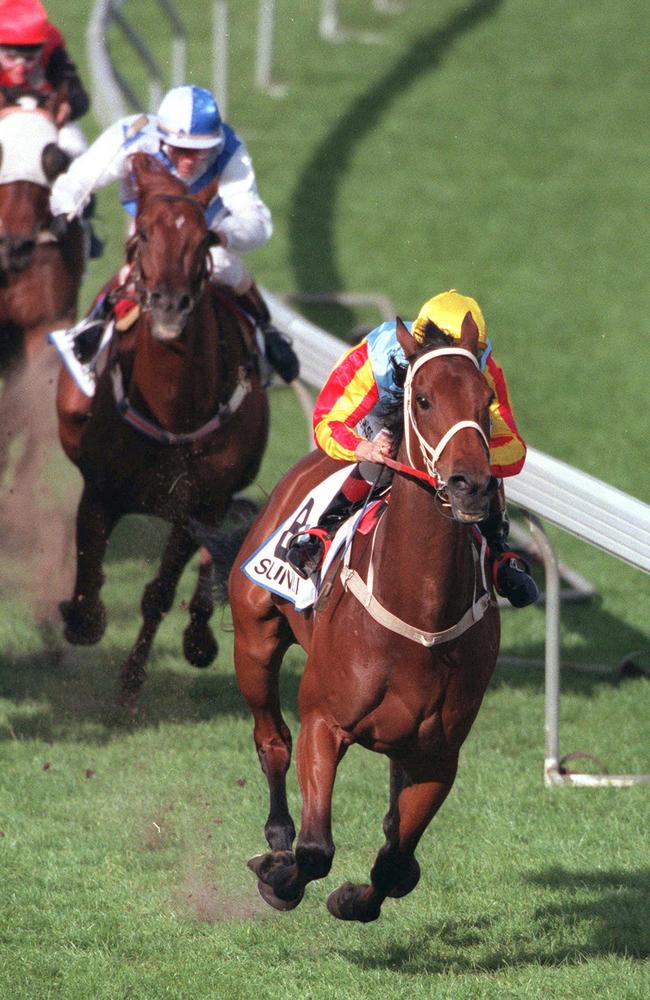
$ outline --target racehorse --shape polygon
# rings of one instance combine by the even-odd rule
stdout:
[[[60,605],[68,642],[83,644],[97,643],[105,630],[106,612],[99,595],[103,580],[102,565],[110,532],[123,515],[133,513],[157,515],[173,525],[157,575],[146,587],[142,601],[142,623],[137,640],[122,670],[120,702],[133,704],[145,677],[145,665],[158,625],[171,606],[179,576],[199,545],[192,524],[214,529],[224,517],[234,495],[253,480],[261,461],[268,433],[268,403],[261,381],[249,323],[210,283],[208,251],[215,237],[207,228],[204,211],[219,182],[195,197],[188,195],[185,185],[148,154],[138,153],[132,157],[133,180],[139,197],[134,233],[127,245],[127,260],[131,263],[130,294],[139,304],[140,314],[129,330],[113,338],[110,357],[99,378],[91,410],[85,422],[72,420],[66,400],[77,391],[67,370],[61,370],[58,398],[60,440],[66,453],[82,472],[84,483],[76,520],[77,572],[72,598]],[[189,606],[190,622],[184,633],[184,653],[189,662],[202,668],[214,660],[218,648],[208,622],[213,610],[211,556],[202,549],[198,584]]]
[[[235,665],[239,685],[253,715],[255,746],[269,787],[270,809],[264,832],[271,851],[249,860],[263,898],[272,906],[285,911],[298,905],[309,882],[327,876],[335,854],[331,828],[331,801],[337,766],[349,746],[356,743],[390,758],[390,797],[383,828],[387,840],[377,855],[368,884],[344,884],[329,896],[327,907],[336,918],[366,922],[378,918],[384,898],[405,895],[417,885],[420,871],[414,854],[418,841],[452,787],[460,748],[476,716],[496,662],[500,633],[498,610],[484,572],[484,546],[473,523],[485,518],[496,484],[489,465],[489,390],[477,362],[478,331],[470,312],[464,318],[460,346],[430,324],[424,345],[419,345],[399,320],[396,333],[407,358],[400,426],[402,437],[396,460],[387,461],[396,470],[389,503],[373,535],[356,536],[343,562],[328,570],[314,610],[298,614],[291,603],[253,583],[240,569],[263,541],[296,510],[309,490],[340,465],[321,453],[311,453],[281,480],[245,540],[230,576],[230,600],[235,632]],[[281,663],[288,646],[297,641],[308,654],[299,692],[300,729],[297,746],[297,767],[302,800],[301,829],[294,849],[295,827],[288,808],[285,783],[291,755],[291,735],[282,715],[278,684]]]
[[[46,335],[53,327],[72,324],[76,315],[78,294],[84,270],[83,233],[79,222],[71,225],[66,235],[58,239],[50,232],[49,190],[54,180],[69,165],[69,156],[57,145],[58,131],[54,123],[60,103],[68,97],[63,91],[44,100],[41,96],[0,90],[0,374],[7,376],[0,399],[0,470],[4,469],[11,438],[25,428],[25,415],[29,425],[30,405],[25,403],[25,381],[34,396],[41,396],[54,377],[51,372],[43,373],[42,356],[37,367],[36,360],[47,344]],[[33,463],[41,432],[27,426],[33,439],[25,448],[25,459]],[[43,382],[39,389],[33,385],[34,379]],[[26,368],[23,379],[19,378],[23,364]],[[52,367],[57,361],[52,353]]]

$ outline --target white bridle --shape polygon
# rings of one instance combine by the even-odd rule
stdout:
[[[478,431],[485,444],[489,455],[489,442],[482,428],[477,422],[470,420],[459,421],[446,432],[434,448],[424,438],[418,428],[413,413],[412,400],[414,375],[426,363],[442,356],[459,355],[468,358],[480,372],[480,365],[473,353],[463,348],[446,347],[436,349],[422,355],[408,369],[404,386],[404,422],[407,454],[410,465],[414,465],[411,449],[412,440],[411,434],[415,435],[419,444],[426,470],[430,477],[437,479],[440,487],[444,487],[445,483],[440,479],[437,470],[437,463],[444,449],[455,434],[466,428],[473,428]]]

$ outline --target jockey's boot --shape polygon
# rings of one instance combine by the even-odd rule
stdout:
[[[363,479],[355,468],[320,516],[317,525],[306,529],[291,538],[286,553],[286,560],[301,578],[306,579],[316,575],[320,568],[338,528],[357,510],[363,505],[373,485]]]
[[[488,543],[493,582],[496,592],[507,599],[513,607],[522,608],[535,603],[539,596],[539,590],[530,573],[530,567],[520,553],[514,551],[508,546],[509,522],[505,507],[505,499],[502,483],[492,501],[490,512],[487,519],[477,525]]]
[[[254,281],[246,293],[236,296],[236,300],[241,306],[254,320],[264,339],[265,351],[266,358],[271,367],[279,374],[286,383],[291,383],[299,374],[299,361],[291,345],[291,340],[273,325],[268,307]]]

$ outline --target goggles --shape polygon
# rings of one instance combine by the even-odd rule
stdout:
[[[43,45],[30,45],[18,46],[4,45],[0,44],[0,60],[7,63],[28,62],[35,62],[39,57],[43,49]]]

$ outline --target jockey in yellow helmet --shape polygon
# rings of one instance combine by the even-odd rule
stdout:
[[[332,536],[344,519],[367,498],[385,457],[391,453],[393,440],[381,424],[381,411],[396,389],[395,368],[407,363],[396,336],[396,321],[388,321],[373,329],[359,344],[345,352],[332,371],[316,400],[313,419],[315,442],[330,457],[347,462],[359,462],[321,517],[317,526],[295,536],[288,547],[287,560],[302,577],[316,574]],[[460,340],[462,320],[469,311],[478,327],[481,370],[493,393],[490,409],[490,456],[492,473],[500,479],[518,473],[524,465],[526,446],[518,431],[504,374],[494,359],[484,316],[476,300],[453,289],[437,295],[425,302],[414,321],[405,325],[415,339],[422,343],[429,323],[455,340]],[[520,556],[507,548],[508,525],[503,490],[501,483],[488,518],[480,526],[490,548],[495,586],[515,606],[522,607],[534,602],[538,595],[537,588]]]

